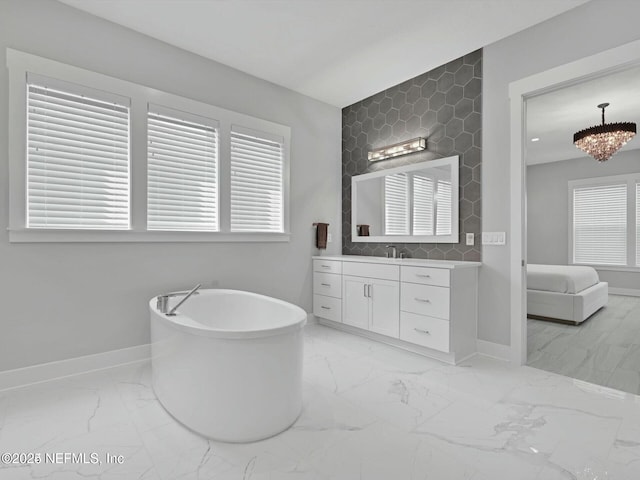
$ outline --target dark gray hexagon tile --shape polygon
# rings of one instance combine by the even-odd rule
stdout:
[[[422,85],[421,90],[421,94],[423,98],[428,98],[430,97],[436,92],[437,88],[437,83],[434,79],[429,79]]]
[[[381,113],[378,113],[373,119],[373,127],[376,129],[380,129],[385,123],[385,115]]]
[[[471,99],[476,99],[477,96],[481,94],[481,80],[478,78],[473,78],[463,87],[464,91],[464,97]]]
[[[468,150],[472,147],[472,142],[473,138],[471,134],[464,132],[455,138],[454,144],[456,150],[462,153],[466,152]]]
[[[398,120],[392,127],[392,131],[394,136],[399,137],[406,133],[406,122],[403,120]]]
[[[406,93],[404,92],[398,91],[393,95],[392,100],[392,104],[394,108],[398,109],[403,106],[406,102]]]
[[[440,124],[446,125],[453,117],[454,110],[452,105],[443,105],[438,111],[437,115],[437,119]]]
[[[381,100],[379,109],[382,113],[386,114],[392,108],[393,104],[391,97],[386,96]]]
[[[429,108],[429,103],[428,98],[421,97],[416,100],[416,101],[413,105],[413,114],[419,116],[423,115]]]
[[[467,84],[474,76],[474,67],[469,64],[464,64],[455,72],[454,77],[454,82],[456,85],[463,86]]]
[[[463,87],[455,85],[450,88],[445,97],[447,105],[454,105],[460,101],[463,97]]]
[[[406,122],[406,131],[412,138],[424,135],[425,131],[421,129],[420,122],[420,117],[416,115],[412,115]]]
[[[473,101],[469,99],[463,98],[454,105],[454,115],[456,118],[463,119],[465,118],[473,112]]]
[[[446,92],[453,86],[454,82],[454,76],[452,73],[446,72],[437,80],[437,90],[441,92]]]
[[[423,160],[458,154],[461,159],[460,181],[462,186],[460,192],[461,244],[398,244],[399,250],[417,258],[435,258],[462,259],[466,256],[476,259],[480,258],[481,246],[477,244],[473,246],[464,245],[465,228],[479,228],[481,211],[480,185],[481,163],[480,147],[481,143],[481,129],[474,118],[464,122],[474,112],[481,114],[481,51],[477,51],[374,95],[342,110],[343,128],[342,132],[343,160],[343,253],[384,255],[384,243],[351,243],[351,219],[350,186],[352,176],[408,164]],[[418,136],[427,136],[427,150],[417,153],[382,162],[368,162],[367,153],[373,146],[380,147]]]
[[[406,101],[411,104],[413,104],[420,98],[421,94],[421,88],[416,85],[412,85],[407,92],[406,97]]]
[[[480,130],[481,126],[481,117],[480,113],[473,112],[464,120],[464,131],[470,133],[474,133]]]
[[[463,192],[463,197],[471,201],[475,201],[476,199],[480,198],[480,182],[472,181],[463,187],[462,186]]]
[[[457,118],[453,118],[446,124],[445,131],[445,135],[453,139],[463,131],[463,121]]]

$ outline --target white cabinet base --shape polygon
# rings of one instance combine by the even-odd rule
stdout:
[[[475,352],[469,354],[464,356],[458,356],[454,353],[446,353],[436,350],[418,345],[398,339],[393,338],[356,327],[333,321],[322,318],[317,318],[317,322],[322,325],[349,333],[405,350],[435,359],[448,364],[456,365],[473,356]]]

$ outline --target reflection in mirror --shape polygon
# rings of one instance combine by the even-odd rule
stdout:
[[[352,177],[352,199],[353,203],[352,232],[353,241],[379,241],[394,240],[408,242],[427,242],[458,243],[458,156],[429,161]]]

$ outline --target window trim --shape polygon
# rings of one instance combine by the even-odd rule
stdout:
[[[290,164],[291,128],[284,125],[225,109],[202,102],[34,55],[8,48],[6,50],[9,84],[9,125],[8,138],[9,168],[9,242],[14,243],[71,242],[290,242]],[[130,230],[63,230],[26,228],[26,118],[27,72],[109,93],[131,99],[130,122],[131,135],[130,150],[131,167],[130,172]],[[219,124],[219,168],[219,232],[192,232],[186,231],[168,232],[147,230],[147,114],[149,103],[217,120]],[[231,233],[229,229],[230,132],[232,124],[284,137],[283,170],[283,233],[252,232],[242,233]]]
[[[636,226],[635,222],[636,216],[635,193],[636,184],[640,182],[640,173],[627,174],[571,180],[568,183],[568,255],[567,264],[572,265],[591,266],[599,270],[622,271],[635,272],[640,270],[640,265],[635,265],[636,253]],[[573,216],[574,206],[574,194],[573,192],[576,187],[584,187],[588,186],[592,187],[613,185],[622,183],[626,184],[627,204],[627,244],[626,255],[627,261],[626,265],[615,265],[584,263],[576,263],[573,261],[574,257],[574,220]]]

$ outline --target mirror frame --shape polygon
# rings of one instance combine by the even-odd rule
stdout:
[[[364,243],[368,242],[383,243],[388,242],[411,243],[459,243],[459,155],[433,160],[428,160],[406,165],[381,170],[370,173],[353,176],[351,180],[351,205],[352,209],[351,218],[351,236],[352,242]],[[416,171],[431,167],[440,167],[450,165],[452,171],[451,180],[456,192],[452,199],[452,229],[450,235],[395,235],[357,236],[357,202],[358,186],[360,182],[392,174]]]

